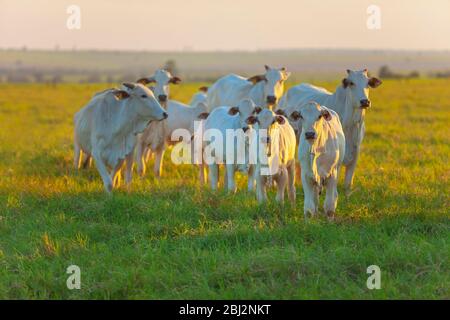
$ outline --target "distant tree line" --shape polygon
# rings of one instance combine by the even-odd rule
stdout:
[[[411,71],[411,72],[407,74],[403,74],[397,73],[391,70],[387,65],[382,65],[384,66],[381,66],[378,73],[379,77],[383,78],[384,79],[393,79],[412,78],[419,78],[421,74],[417,71]]]
[[[126,69],[120,70],[103,70],[65,69],[41,69],[31,66],[26,66],[21,60],[17,60],[10,68],[0,67],[0,82],[15,83],[48,83],[55,84],[65,82],[92,83],[118,83],[126,81],[134,81],[139,78],[149,75],[150,70],[132,70]],[[174,59],[170,59],[160,66],[169,71],[174,75],[181,76],[184,81],[206,81],[210,82],[214,81],[224,73],[212,70],[202,74],[181,74],[179,67]],[[408,73],[400,73],[393,71],[388,65],[382,65],[378,72],[379,77],[385,79],[407,79],[420,77],[422,75],[417,71],[412,71]],[[450,69],[426,74],[427,77],[438,78],[450,78]],[[294,76],[290,79],[294,82]]]

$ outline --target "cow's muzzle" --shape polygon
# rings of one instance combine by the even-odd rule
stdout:
[[[364,100],[360,100],[360,108],[364,108],[362,109],[369,108],[371,105],[371,101],[367,99],[362,99]]]
[[[267,96],[266,100],[269,105],[271,105],[275,104],[277,99],[276,98],[275,96]]]
[[[305,132],[305,138],[308,140],[313,140],[317,137],[316,136],[315,132]]]
[[[165,103],[167,100],[167,95],[159,95],[158,98],[160,102]]]

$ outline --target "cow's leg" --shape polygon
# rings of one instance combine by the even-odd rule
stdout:
[[[236,191],[235,176],[235,165],[231,164],[232,165],[226,165],[226,176],[225,178],[227,182],[227,190],[232,193],[235,193]]]
[[[162,174],[163,159],[165,151],[165,146],[163,145],[155,151],[154,174],[158,179]]]
[[[315,197],[316,189],[311,180],[307,178],[303,172],[301,176],[302,180],[302,184],[304,193],[304,215],[306,219],[310,213],[313,217],[316,213],[316,208]]]
[[[123,161],[120,161],[112,171],[111,174],[111,179],[113,183],[113,187],[116,188],[117,188],[120,186],[121,182],[121,169],[123,165]]]
[[[357,162],[359,155],[359,150],[356,150],[353,158],[350,163],[349,163],[344,167],[346,167],[345,174],[344,185],[346,192],[347,196],[349,194],[353,185],[353,180]]]
[[[203,163],[199,164],[198,163],[199,175],[200,185],[202,186],[206,184],[207,175],[206,170],[206,165]]]
[[[296,168],[295,161],[293,161],[291,165],[287,167],[288,182],[287,180],[288,186],[288,197],[293,207],[294,206],[295,208],[296,200],[296,193],[295,182]]]
[[[148,163],[151,157],[152,153],[151,148],[147,147],[146,149],[145,147],[144,156],[144,160],[147,164]]]
[[[228,190],[228,184],[227,167],[226,165],[222,166],[224,167],[224,171],[223,176],[224,177],[223,184],[223,188],[226,190]]]
[[[126,163],[125,181],[128,189],[130,186],[132,179],[132,170],[134,159],[134,153],[133,151],[128,154],[125,159]]]
[[[284,202],[284,193],[286,188],[287,182],[288,184],[287,170],[286,168],[282,168],[279,173],[277,177],[275,179],[277,186],[277,194],[276,199],[279,203],[283,204]]]
[[[250,192],[254,190],[255,180],[255,169],[254,165],[250,165],[249,167],[248,174],[248,191]]]
[[[76,169],[80,169],[82,156],[83,153],[80,146],[76,140],[75,138],[74,145],[74,168]]]
[[[209,165],[209,178],[212,191],[213,190],[217,190],[218,187],[219,171],[218,165],[214,163]]]
[[[324,205],[324,211],[330,219],[334,218],[337,205],[338,196],[337,187],[337,173],[335,169],[331,176],[327,179],[326,184],[326,195]]]
[[[316,214],[319,213],[319,205],[320,197],[322,189],[322,186],[315,184],[314,186],[313,184],[314,196],[315,210]]]
[[[295,169],[295,173],[296,177],[298,180],[299,181],[301,181],[301,167],[300,165],[296,166],[294,164]]]
[[[95,159],[96,166],[102,178],[104,185],[105,190],[110,194],[113,188],[113,183],[110,174],[109,174],[105,164],[99,155],[98,155],[94,153],[93,155],[94,161]]]
[[[257,190],[256,191],[257,197],[257,201],[260,203],[267,201],[266,182],[266,176],[262,176],[261,174],[257,172],[256,175],[256,186]]]
[[[140,176],[142,177],[145,175],[146,169],[146,163],[144,155],[145,149],[148,147],[146,147],[144,142],[142,141],[138,141],[135,158],[137,167],[137,171]]]
[[[92,156],[88,154],[85,154],[85,160],[84,160],[82,165],[83,169],[86,169],[91,167],[92,161]]]

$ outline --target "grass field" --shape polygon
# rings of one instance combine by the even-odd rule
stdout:
[[[169,160],[170,152],[166,153],[164,178],[159,182],[149,173],[145,180],[134,179],[131,194],[122,188],[109,197],[104,193],[101,180],[95,168],[77,173],[72,168],[72,116],[94,93],[107,85],[0,85],[0,298],[65,299],[96,298],[197,298],[201,299],[234,298],[323,298],[327,299],[420,298],[450,298],[449,166],[450,150],[450,80],[419,80],[387,81],[371,94],[373,105],[366,118],[366,134],[355,180],[355,192],[348,198],[340,196],[336,222],[317,219],[305,222],[302,214],[303,196],[301,185],[297,185],[297,210],[274,204],[274,192],[270,193],[271,203],[258,207],[254,195],[245,191],[245,179],[240,177],[238,194],[231,196],[223,192],[214,193],[197,185],[197,171],[188,166],[175,167]],[[66,268],[73,263],[81,268],[81,290],[68,290]],[[381,290],[367,290],[367,266],[376,264],[381,268]],[[200,84],[184,84],[171,89],[172,98],[187,102]],[[337,83],[318,83],[333,90]]]

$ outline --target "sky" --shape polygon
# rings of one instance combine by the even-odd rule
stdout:
[[[20,0],[0,0],[0,48],[55,49],[85,49],[178,51],[182,50],[211,51],[318,48],[404,49],[419,50],[450,50],[450,0],[163,0]],[[66,24],[70,15],[66,10],[71,4],[80,7],[80,29],[68,29]],[[366,21],[372,17],[367,11],[370,5],[376,5],[380,10],[380,29],[369,29]]]

